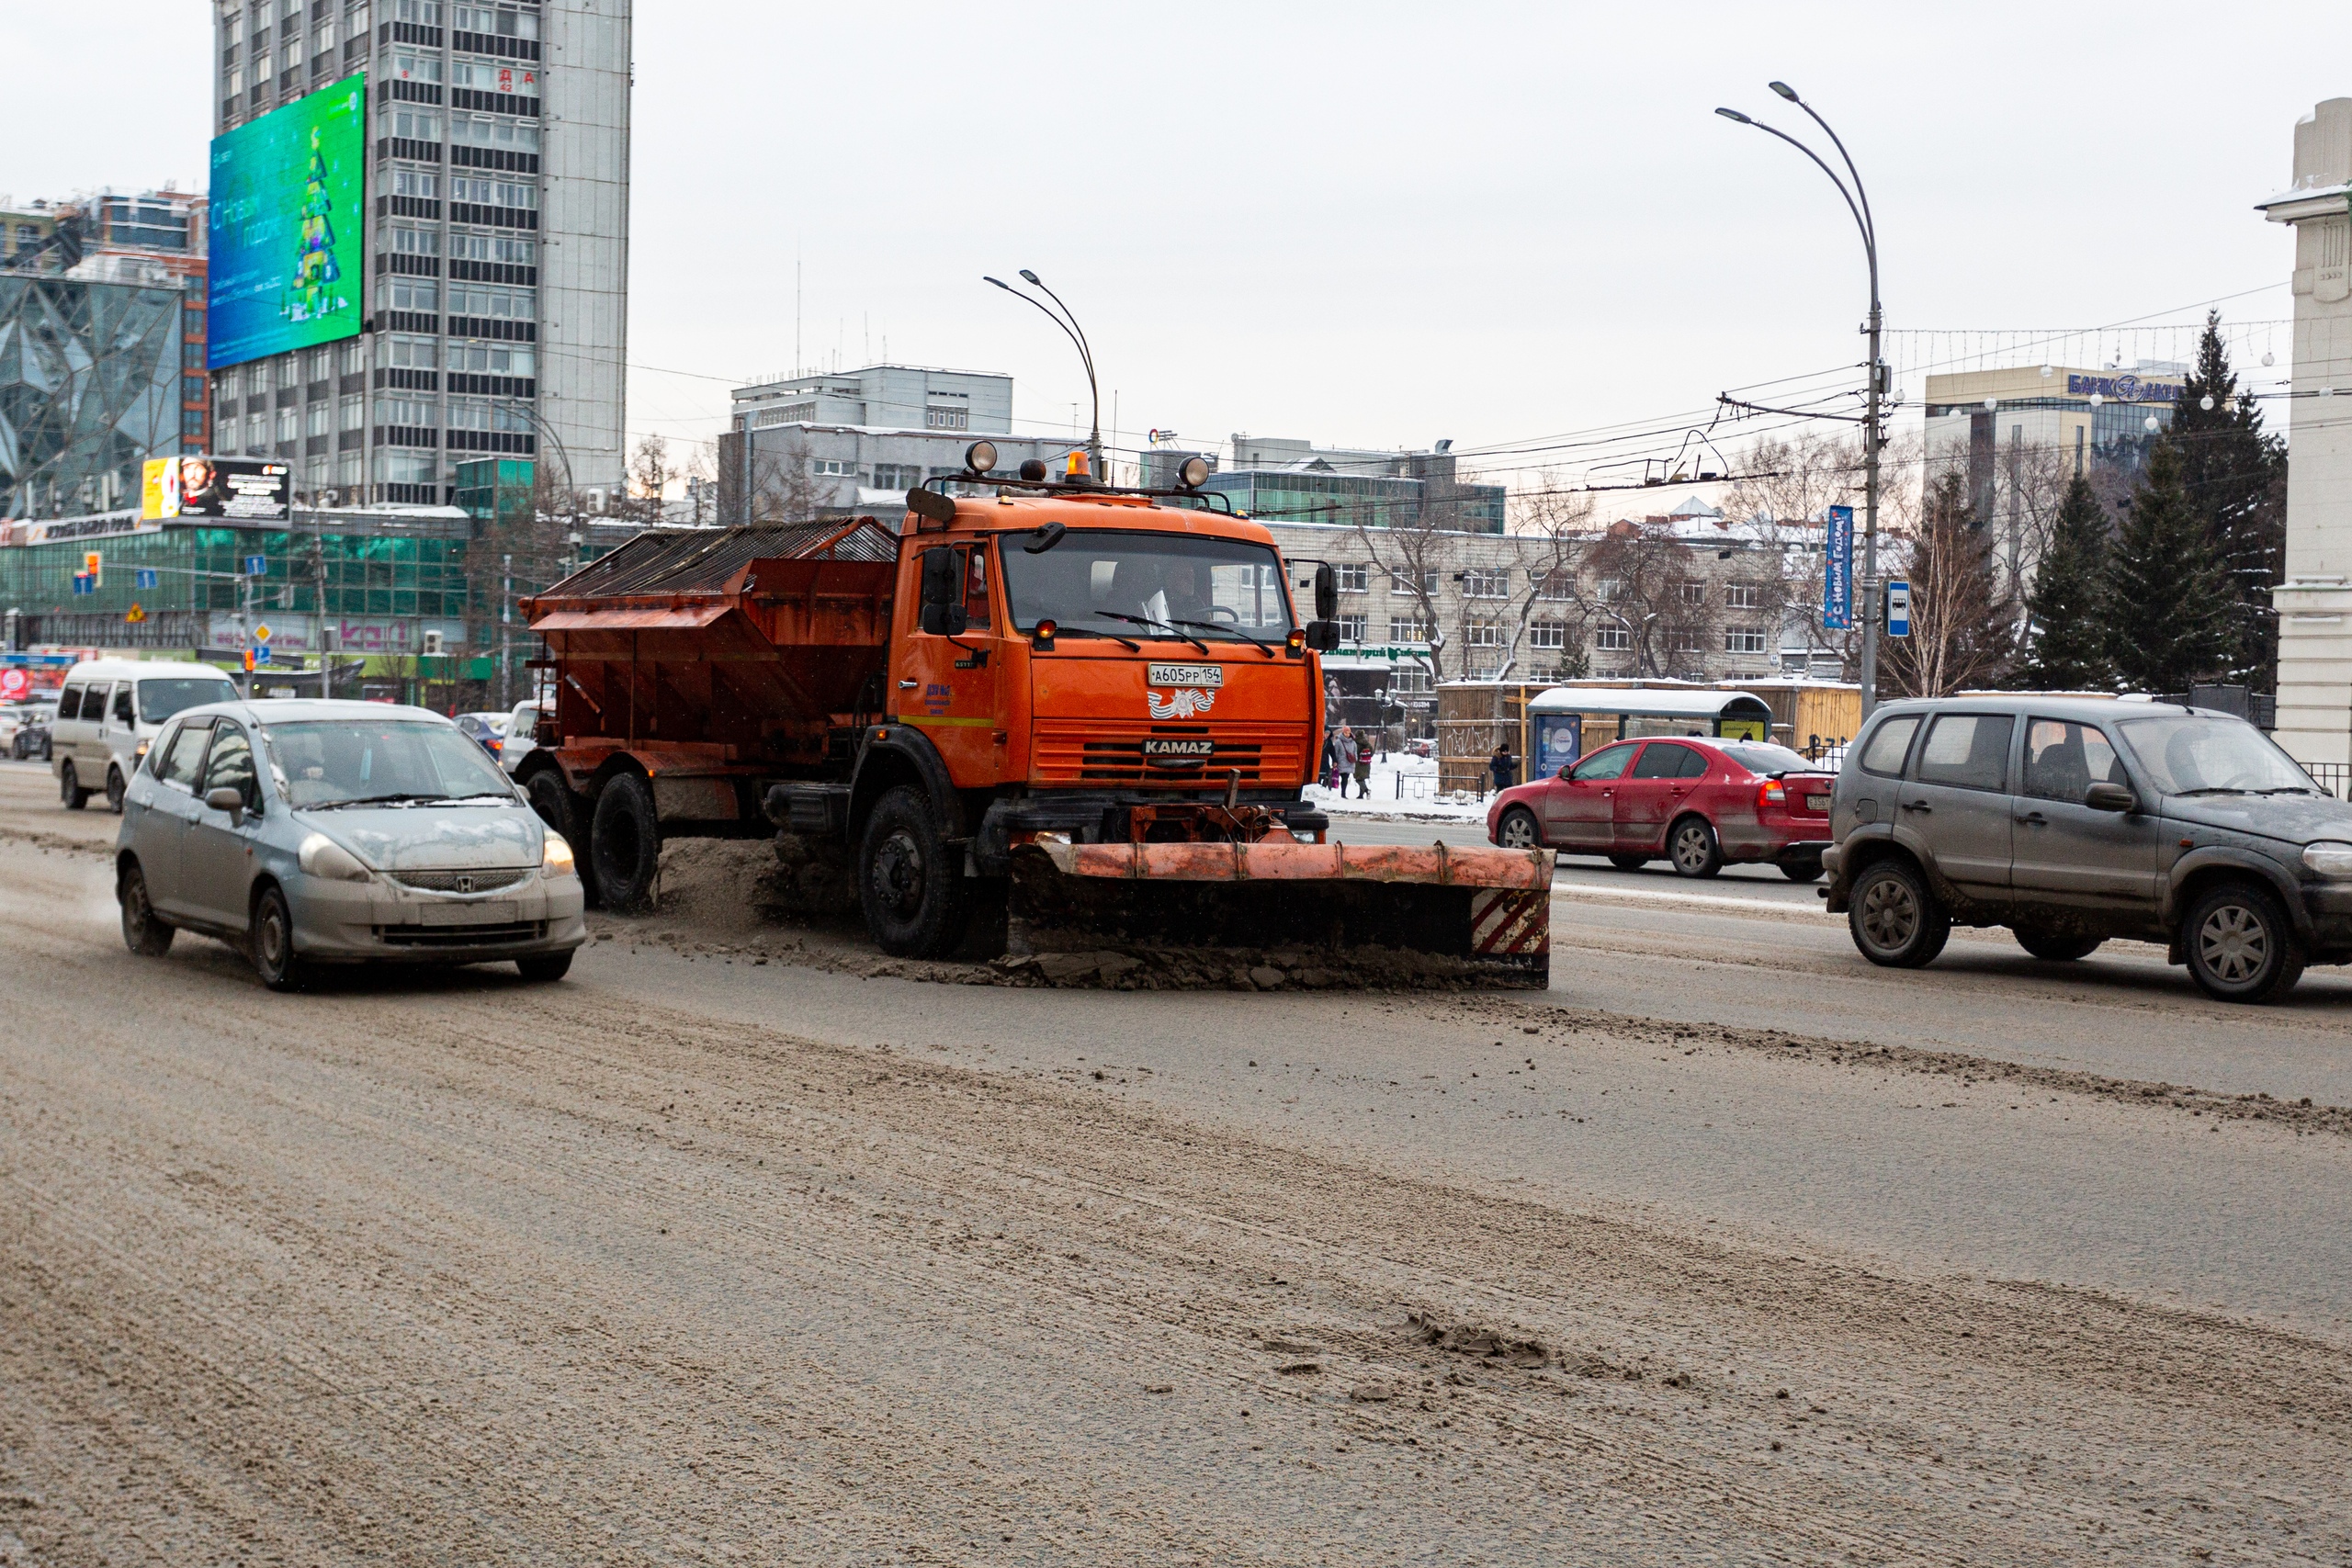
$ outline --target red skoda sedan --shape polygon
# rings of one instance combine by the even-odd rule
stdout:
[[[1604,855],[1621,869],[1632,870],[1662,856],[1684,877],[1713,877],[1727,863],[1770,863],[1794,882],[1813,881],[1822,874],[1822,852],[1830,841],[1828,810],[1836,776],[1788,748],[1759,742],[1681,738],[1625,740],[1597,749],[1549,779],[1537,780],[1499,793],[1488,810],[1489,840],[1505,848],[1550,847],[1565,853]]]

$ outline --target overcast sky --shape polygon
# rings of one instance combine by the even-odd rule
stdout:
[[[813,6],[781,0],[673,0],[637,7],[629,427],[707,440],[734,381],[796,365],[795,257],[803,276],[799,361],[812,367],[894,360],[1012,373],[1019,429],[1067,429],[1086,389],[1068,344],[1041,318],[978,280],[1030,266],[1076,308],[1091,334],[1125,446],[1155,425],[1214,444],[1237,431],[1336,445],[1498,446],[1705,410],[1718,390],[1858,362],[1865,293],[1859,242],[1835,190],[1792,150],[1711,114],[1722,103],[1810,130],[1764,84],[1785,77],[1836,125],[1871,185],[1891,328],[2006,329],[2098,326],[2221,298],[2233,319],[2284,318],[2290,240],[2250,206],[2290,183],[2292,122],[2329,94],[2352,94],[2352,31],[2339,5],[1540,6],[1476,5]],[[103,5],[0,6],[12,101],[0,188],[21,197],[204,175],[210,8],[196,0],[106,0]],[[1578,475],[1591,454],[1566,447],[1534,458]],[[1952,350],[1898,337],[1899,367]]]

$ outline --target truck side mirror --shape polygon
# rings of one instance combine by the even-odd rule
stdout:
[[[1328,562],[1317,565],[1314,577],[1315,618],[1319,621],[1332,621],[1336,619],[1338,608],[1338,594],[1336,574],[1332,566]]]
[[[1340,645],[1340,627],[1335,619],[1325,618],[1309,622],[1305,628],[1306,646],[1318,653],[1337,652]]]
[[[2136,809],[2136,800],[2129,786],[2105,781],[2089,784],[2083,801],[2086,807],[2097,810],[2127,813]]]
[[[961,557],[950,548],[933,548],[922,556],[920,630],[929,635],[954,636],[967,629],[967,616],[962,599]]]

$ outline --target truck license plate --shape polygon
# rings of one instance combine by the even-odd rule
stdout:
[[[1211,664],[1149,663],[1148,667],[1148,684],[1153,686],[1174,687],[1222,688],[1222,666]]]

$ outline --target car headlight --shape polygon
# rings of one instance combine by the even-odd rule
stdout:
[[[551,830],[543,834],[543,848],[542,865],[543,873],[551,876],[568,876],[575,874],[575,855],[567,840],[558,833]]]
[[[328,879],[365,882],[372,875],[369,869],[351,852],[325,835],[314,832],[306,837],[298,850],[298,863],[305,874]]]
[[[2310,845],[2303,851],[2302,861],[2306,867],[2321,876],[2333,879],[2352,878],[2352,843],[2338,841],[2320,841]]]

